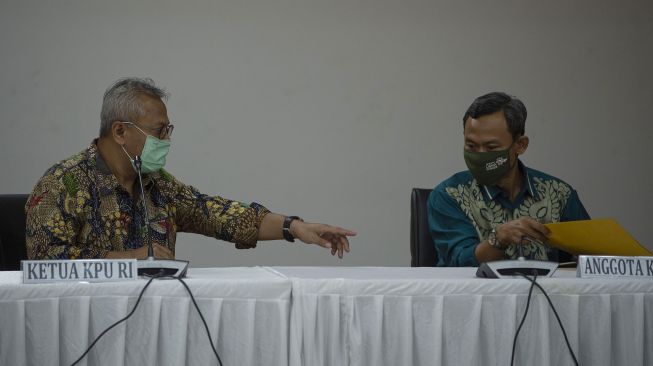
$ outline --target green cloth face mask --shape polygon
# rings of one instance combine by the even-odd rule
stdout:
[[[141,165],[141,171],[146,174],[157,171],[164,167],[166,162],[166,158],[171,144],[170,140],[162,140],[147,134],[134,124],[130,122],[124,122],[130,124],[135,127],[141,132],[146,135],[146,140],[140,157],[142,162]],[[122,145],[123,150],[129,158],[133,168],[137,171],[134,160],[127,152]]]
[[[502,151],[476,152],[464,151],[464,158],[469,171],[479,184],[488,186],[496,184],[497,182],[507,174],[514,165],[510,165],[510,154],[509,153],[513,145]]]

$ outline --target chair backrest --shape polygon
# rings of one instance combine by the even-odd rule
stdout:
[[[410,236],[411,256],[411,266],[416,267],[437,266],[437,255],[433,241],[430,232],[428,222],[427,201],[432,189],[413,188],[411,195],[411,232]]]
[[[5,194],[0,196],[0,270],[20,270],[20,260],[27,259],[25,239],[25,235],[26,219],[24,209],[28,198],[28,194]]]

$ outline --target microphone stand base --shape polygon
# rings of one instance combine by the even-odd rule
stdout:
[[[139,276],[153,277],[160,276],[172,276],[181,278],[185,277],[189,262],[185,260],[171,260],[155,259],[151,257],[144,260],[138,260],[137,265],[138,269],[137,272]]]
[[[519,259],[517,260],[505,260],[486,262],[481,264],[478,268],[476,275],[477,277],[488,278],[512,278],[523,275],[532,275],[537,274],[538,277],[551,277],[560,263],[555,262]]]

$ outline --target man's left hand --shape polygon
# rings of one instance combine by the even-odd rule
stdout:
[[[355,236],[356,232],[345,229],[324,224],[303,222],[299,220],[294,220],[290,226],[290,233],[296,238],[307,244],[316,244],[323,247],[331,249],[331,254],[334,255],[337,253],[339,258],[343,258],[344,252],[350,252],[349,242],[347,236]]]

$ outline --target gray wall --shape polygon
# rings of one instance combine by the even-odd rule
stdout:
[[[574,186],[593,217],[615,217],[642,243],[653,249],[648,207],[653,206],[650,142],[653,137],[650,108],[653,98],[652,1],[496,1],[488,3],[477,1],[358,0],[82,1],[0,0],[0,161],[2,193],[28,192],[48,166],[85,148],[97,134],[102,91],[121,76],[149,76],[172,92],[168,112],[176,127],[168,168],[175,176],[203,191],[245,201],[258,201],[275,211],[348,227],[361,233],[352,242],[352,253],[341,262],[317,247],[281,242],[261,243],[256,250],[238,251],[230,244],[190,234],[179,235],[177,257],[190,259],[193,266],[306,265],[409,265],[409,198],[411,187],[430,187],[463,168],[461,115],[474,97],[491,90],[502,90],[521,97],[530,112],[526,128],[532,144],[523,159],[526,164],[560,177]]]

